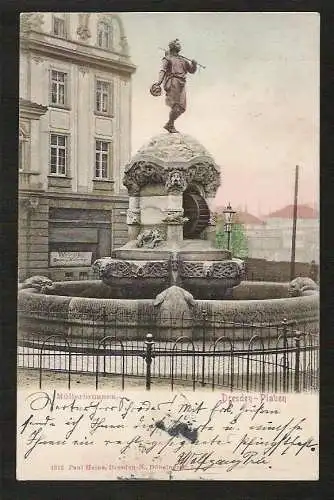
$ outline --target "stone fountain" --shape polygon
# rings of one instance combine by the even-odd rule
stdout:
[[[191,136],[179,133],[168,134],[164,133],[154,137],[138,151],[126,167],[123,182],[127,188],[129,196],[129,208],[127,213],[128,235],[128,244],[114,251],[113,256],[99,259],[93,265],[102,281],[112,289],[114,297],[143,298],[153,297],[167,288],[178,286],[190,292],[195,298],[224,299],[229,294],[231,289],[241,282],[244,270],[243,262],[238,259],[233,259],[229,251],[215,248],[215,223],[212,211],[212,204],[220,183],[220,170],[213,158],[199,142]]]
[[[309,320],[307,329],[317,328],[319,312],[319,289],[314,282],[306,278],[298,278],[290,283],[274,283],[243,281],[244,263],[232,257],[230,251],[215,248],[215,223],[212,211],[212,205],[220,180],[220,171],[213,158],[198,141],[188,135],[164,133],[153,138],[137,152],[126,167],[123,181],[129,193],[129,207],[127,215],[128,243],[113,252],[112,256],[99,259],[93,264],[100,280],[53,282],[46,277],[31,277],[19,286],[18,300],[19,336],[41,332],[72,337],[102,338],[106,333],[106,326],[115,325],[118,338],[141,338],[153,330],[156,340],[178,338],[181,330],[195,339],[202,334],[204,316],[208,328],[216,335],[231,335],[235,338],[255,335],[253,325],[280,325],[283,319],[298,324]],[[267,330],[261,329],[261,335],[265,335]]]

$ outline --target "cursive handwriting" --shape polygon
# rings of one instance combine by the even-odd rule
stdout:
[[[264,398],[255,399],[219,398],[213,396],[196,399],[195,395],[157,393],[154,397],[143,399],[135,395],[112,394],[109,399],[79,399],[74,393],[71,398],[59,398],[56,390],[48,392],[40,391],[29,393],[20,408],[18,420],[18,430],[23,462],[42,461],[48,456],[50,470],[55,474],[66,470],[80,474],[92,471],[103,471],[115,479],[129,480],[138,477],[154,478],[158,474],[164,474],[167,479],[178,473],[191,472],[201,474],[201,479],[205,479],[204,473],[231,473],[239,469],[266,470],[282,466],[286,457],[292,457],[296,460],[309,460],[319,448],[316,436],[309,432],[309,418],[301,414],[289,414],[287,403],[279,401],[268,401]],[[55,463],[55,456],[63,456],[63,464]],[[99,459],[103,455],[103,464]]]

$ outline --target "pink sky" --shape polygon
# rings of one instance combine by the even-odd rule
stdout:
[[[319,168],[319,16],[315,13],[179,13],[127,13],[122,15],[130,47],[132,60],[138,69],[133,78],[132,107],[132,149],[133,153],[153,136],[161,132],[169,111],[162,98],[153,98],[148,91],[151,84],[157,80],[162,54],[158,47],[165,47],[170,40],[177,37],[181,40],[184,54],[206,65],[206,69],[188,77],[187,88],[188,110],[177,122],[177,130],[193,136],[206,147],[222,170],[222,185],[217,194],[217,203],[224,206],[229,200],[234,207],[240,206],[255,214],[267,213],[293,202],[295,164],[300,165],[299,203],[313,203],[318,200]]]

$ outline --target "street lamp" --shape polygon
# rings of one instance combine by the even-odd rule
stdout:
[[[227,232],[228,238],[228,250],[230,250],[230,237],[232,229],[233,217],[234,214],[236,213],[232,208],[229,201],[229,203],[228,206],[224,209],[223,213],[224,213],[225,222],[224,227],[224,231]]]

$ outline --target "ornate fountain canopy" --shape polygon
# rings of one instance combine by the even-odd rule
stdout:
[[[137,195],[142,187],[148,185],[165,184],[167,192],[174,189],[183,191],[191,184],[199,185],[205,195],[214,196],[220,184],[220,170],[212,156],[198,141],[191,136],[179,133],[167,134],[163,133],[153,137],[145,146],[141,147],[126,167],[123,182],[127,188],[130,195]]]

